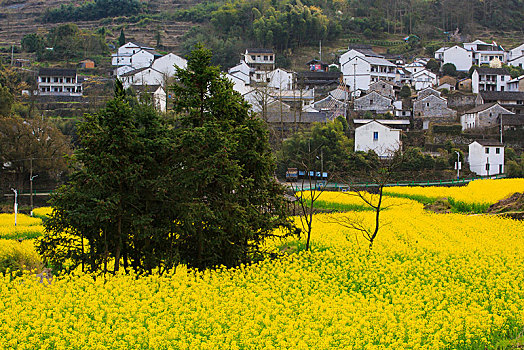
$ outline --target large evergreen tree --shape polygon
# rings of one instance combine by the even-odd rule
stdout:
[[[173,188],[170,168],[173,163],[170,132],[161,118],[151,106],[131,101],[124,91],[121,83],[117,81],[114,99],[108,102],[106,108],[93,115],[87,115],[85,121],[80,124],[78,131],[81,146],[74,154],[74,170],[70,182],[52,195],[51,202],[53,209],[51,216],[45,223],[46,233],[37,248],[47,261],[56,267],[69,263],[71,268],[81,265],[89,271],[108,270],[119,271],[121,260],[125,268],[132,267],[138,272],[151,272],[155,267],[165,271],[177,263],[173,232],[175,214],[172,209],[170,192]]]
[[[274,162],[269,145],[267,129],[263,121],[250,114],[248,105],[239,94],[232,89],[232,83],[220,74],[218,67],[210,66],[211,52],[200,45],[189,57],[187,69],[177,69],[177,83],[173,86],[175,111],[180,114],[179,127],[175,130],[177,166],[174,173],[179,184],[176,204],[180,215],[178,222],[179,251],[183,261],[193,267],[204,268],[221,264],[231,266],[252,260],[264,239],[273,235],[274,229],[280,226],[292,227],[285,217],[283,189],[274,179]]]

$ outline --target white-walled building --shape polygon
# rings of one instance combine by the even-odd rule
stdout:
[[[175,66],[183,69],[187,69],[187,60],[175,54],[170,53],[154,60],[151,66],[154,69],[162,73],[168,77],[172,77],[176,74]]]
[[[294,86],[294,73],[285,70],[280,68],[278,68],[268,73],[268,77],[269,81],[267,82],[267,86],[275,89],[284,90],[293,90]]]
[[[251,81],[251,74],[254,73],[254,69],[249,66],[245,61],[241,61],[239,64],[233,67],[228,70],[229,75],[233,76],[244,81],[245,85],[250,85]]]
[[[380,157],[391,157],[395,152],[401,148],[400,134],[401,130],[397,129],[393,129],[376,121],[372,121],[355,129],[355,151],[361,151],[366,152],[372,150]]]
[[[150,67],[145,67],[143,68],[137,69],[124,74],[121,77],[124,88],[128,88],[132,85],[164,85],[166,77],[160,72]]]
[[[40,68],[37,79],[38,89],[37,95],[71,96],[82,96],[83,92],[82,85],[78,78],[76,69],[48,68]]]
[[[144,98],[151,99],[151,101],[157,110],[161,112],[166,112],[167,104],[167,96],[165,91],[161,85],[131,85],[132,89],[135,91],[139,98]]]
[[[511,79],[510,74],[503,68],[498,68],[476,67],[472,74],[472,93],[478,93],[481,91],[508,91],[507,84]]]
[[[489,44],[484,42],[480,40],[475,40],[474,42],[468,43],[464,43],[464,48],[467,50],[472,52],[472,63],[476,65],[488,64],[496,58],[503,62],[507,62],[507,55],[505,50],[499,45],[495,43]]]
[[[499,104],[495,102],[496,103],[489,103],[480,105],[473,108],[465,112],[465,114],[461,116],[461,120],[462,130],[485,127],[491,127],[497,125],[499,116],[503,114],[513,114],[512,112],[506,109]]]
[[[468,158],[470,170],[478,175],[484,176],[501,174],[505,172],[504,167],[504,148],[503,144],[497,141],[489,141],[483,140],[481,141],[475,141],[469,145],[469,153]]]
[[[517,47],[509,51],[508,56],[508,64],[512,66],[521,67],[519,68],[524,68],[524,44],[522,44]]]
[[[524,75],[522,75],[520,76],[509,81],[508,80],[507,86],[507,90],[510,91],[517,91],[524,92]]]
[[[352,91],[359,90],[368,90],[370,85],[371,84],[380,80],[393,82],[396,78],[397,69],[396,65],[380,57],[360,56],[356,56],[348,61],[344,62],[341,61],[341,71],[342,71],[345,84],[349,86]]]
[[[414,62],[404,65],[403,68],[408,71],[412,74],[425,70],[425,64],[420,61],[414,61]]]
[[[455,45],[455,46],[447,48],[442,52],[442,60],[443,64],[450,63],[454,64],[458,72],[459,71],[469,71],[472,65],[473,59],[473,52],[469,51],[462,47]]]
[[[120,66],[127,65],[132,66],[132,62],[131,57],[135,54],[142,50],[150,51],[154,50],[154,48],[147,46],[131,42],[128,42],[118,48],[116,53],[112,55],[112,66]]]
[[[424,69],[420,70],[415,73],[412,74],[412,84],[413,88],[417,91],[432,87],[438,83],[437,75],[428,70],[424,68]]]
[[[245,51],[244,56],[244,61],[249,67],[253,69],[251,76],[251,83],[255,82],[260,83],[268,83],[268,73],[275,69],[275,55],[272,49],[258,48],[250,48]]]

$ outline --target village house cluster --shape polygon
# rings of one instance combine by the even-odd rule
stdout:
[[[412,130],[428,130],[434,125],[460,124],[463,131],[489,127],[500,127],[500,131],[524,127],[524,75],[513,79],[501,63],[522,67],[524,62],[524,43],[508,52],[495,43],[490,44],[477,40],[471,43],[440,48],[433,57],[442,65],[452,63],[458,71],[467,72],[476,64],[470,77],[462,80],[436,73],[426,67],[431,58],[416,58],[407,63],[401,56],[376,54],[368,45],[352,45],[338,57],[338,63],[329,64],[317,59],[310,60],[303,71],[295,72],[276,67],[276,53],[270,48],[248,48],[242,53],[240,62],[223,74],[232,82],[234,88],[251,106],[252,111],[268,122],[272,129],[284,135],[310,126],[316,122],[326,122],[343,116],[354,130],[356,151],[374,150],[380,157],[388,157],[392,151],[401,148],[401,133]],[[132,88],[139,95],[148,94],[158,109],[165,113],[169,100],[168,87],[175,75],[175,67],[186,68],[187,60],[173,53],[161,54],[152,47],[129,41],[112,54],[113,75],[122,81],[125,88]],[[59,95],[82,96],[82,78],[77,75],[75,69],[41,68],[38,77],[38,93],[44,95]],[[495,149],[503,149],[503,145],[495,142],[485,145],[478,141],[470,146],[470,157],[481,157],[477,160],[470,159],[471,170],[481,175],[503,173],[503,158]],[[487,149],[496,144],[493,155],[478,151],[479,145]],[[408,95],[400,91],[409,86]]]

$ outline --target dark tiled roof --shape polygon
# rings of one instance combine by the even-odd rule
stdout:
[[[502,68],[494,68],[480,67],[476,67],[475,70],[476,71],[480,74],[502,75],[510,75],[508,71],[506,69]]]
[[[148,69],[151,67],[144,67],[142,68],[136,69],[125,73],[120,76],[124,77],[131,76],[135,75],[135,74]]]
[[[252,53],[264,53],[271,54],[273,53],[273,49],[261,48],[248,48],[247,51],[247,53],[251,54]]]
[[[497,104],[497,102],[493,102],[491,103],[486,103],[475,107],[465,112],[466,114],[477,113],[485,110]]]
[[[75,77],[77,73],[76,69],[53,68],[40,68],[39,71],[39,76],[60,76]]]
[[[282,122],[287,124],[291,123],[295,123],[295,120],[299,124],[309,124],[315,122],[326,122],[330,119],[327,114],[323,112],[301,112],[286,112],[282,113],[282,119],[280,112],[271,113],[267,113],[267,119],[268,123],[278,123]]]
[[[484,102],[491,101],[507,101],[520,100],[524,100],[524,92],[506,91],[481,91],[480,94]]]
[[[477,142],[483,146],[503,146],[503,143],[500,142],[496,140],[478,140],[475,142]]]
[[[299,79],[312,80],[338,80],[342,74],[341,72],[319,72],[309,71],[306,71],[302,72],[297,72],[297,76]]]
[[[520,114],[502,114],[501,116],[503,125],[518,126],[523,126],[524,124],[524,115]]]

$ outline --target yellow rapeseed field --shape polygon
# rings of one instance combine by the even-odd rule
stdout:
[[[415,187],[403,186],[387,187],[383,190],[385,194],[411,196],[415,198],[419,196],[430,198],[449,198],[455,201],[469,204],[490,205],[516,192],[524,192],[524,179],[507,179],[495,180],[491,179],[481,180],[477,180],[470,182],[467,186],[459,187]]]
[[[40,218],[32,217],[22,214],[17,214],[17,226],[14,225],[15,222],[15,218],[14,214],[0,214],[0,238],[8,239],[21,238],[33,238],[41,235],[43,231],[42,221]]]
[[[50,284],[29,274],[19,279],[4,278],[0,283],[0,349],[482,349],[495,346],[499,340],[516,337],[524,327],[524,228],[521,222],[498,216],[430,213],[423,210],[421,204],[404,199],[386,199],[396,204],[383,212],[382,227],[371,253],[367,248],[367,244],[358,234],[333,222],[344,220],[360,220],[371,225],[374,212],[356,212],[316,215],[313,224],[312,251],[295,253],[234,269],[219,269],[200,273],[180,267],[171,275],[135,278],[131,275],[93,278],[79,273],[54,279]],[[270,244],[277,248],[294,243],[276,241]],[[352,201],[344,195],[330,200]]]

